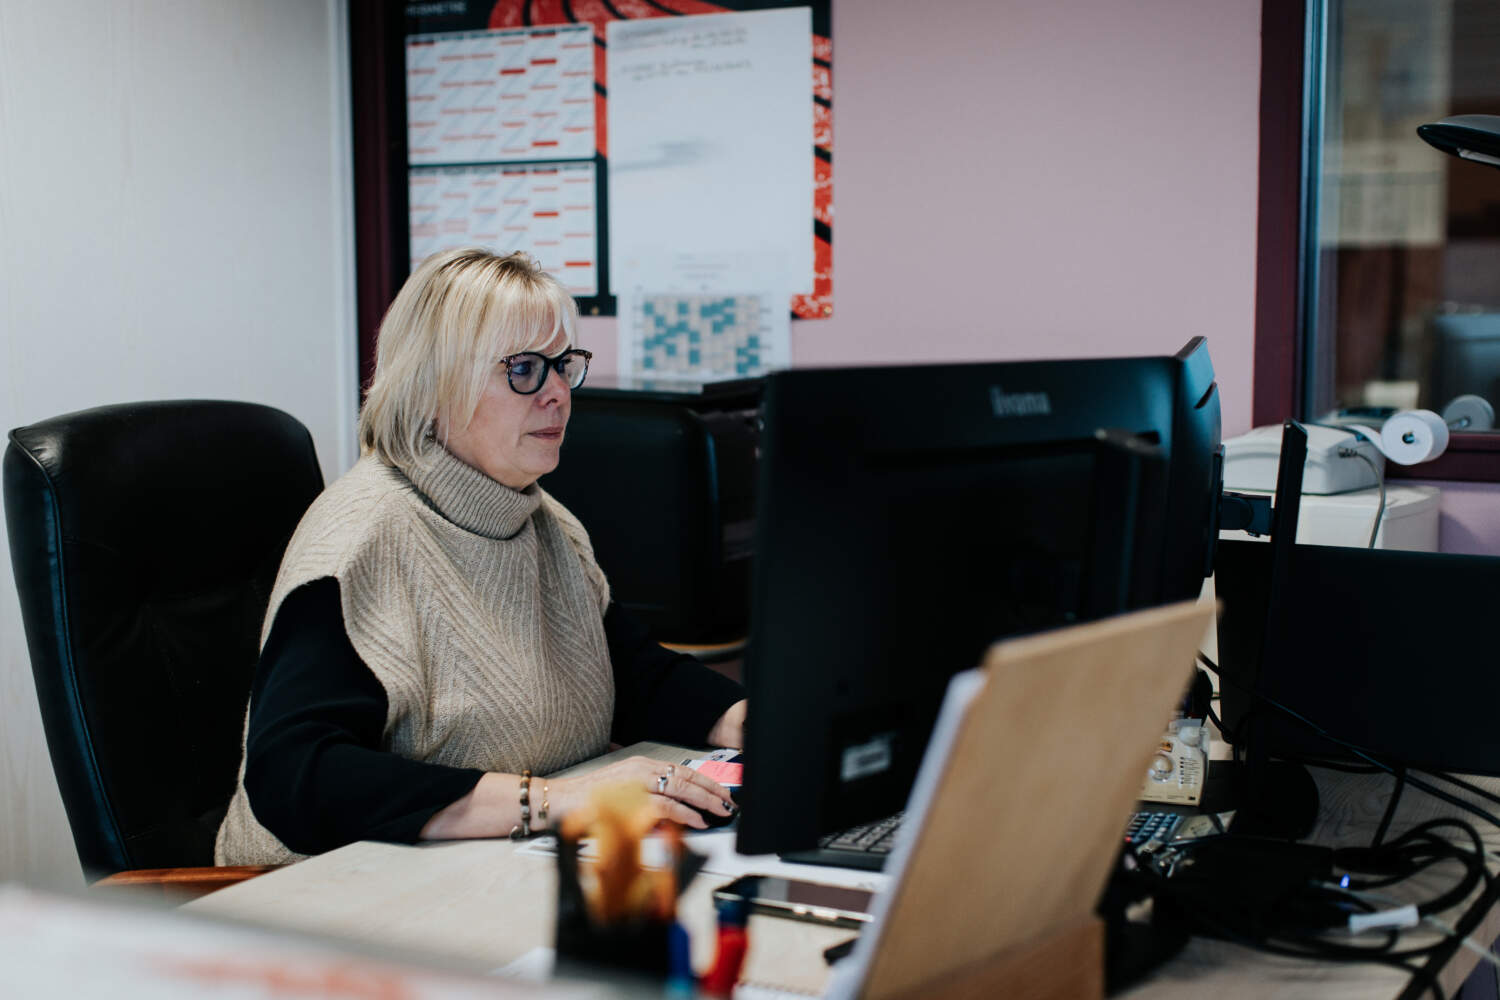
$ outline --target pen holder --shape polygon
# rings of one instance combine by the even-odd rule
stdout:
[[[663,980],[669,975],[669,929],[674,922],[678,893],[702,867],[705,859],[683,846],[678,828],[669,825],[666,835],[672,858],[670,870],[645,870],[640,863],[640,844],[648,827],[633,816],[624,821],[607,807],[593,811],[592,822],[563,822],[557,837],[558,889],[555,948],[559,968],[574,964],[633,971]],[[580,844],[585,833],[591,835],[598,850],[586,887],[581,871]]]
[[[558,967],[574,964],[633,970],[663,980],[668,972],[667,934],[670,922],[647,914],[628,915],[608,923],[600,923],[592,915],[579,877],[578,842],[567,838],[558,837],[558,894],[555,945]]]

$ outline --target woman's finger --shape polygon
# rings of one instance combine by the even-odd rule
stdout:
[[[706,790],[712,795],[725,801],[729,801],[730,793],[728,789],[695,769],[678,766],[677,771],[685,775],[693,782]]]
[[[656,780],[664,776],[670,779],[681,779],[685,784],[690,783],[700,787],[713,797],[725,803],[730,802],[730,793],[728,789],[694,769],[686,766],[643,758],[635,758],[646,763]]]
[[[701,785],[691,780],[683,773],[684,769],[678,768],[676,773],[670,775],[664,774],[658,775],[651,790],[657,794],[665,795],[701,810],[724,816],[730,815],[732,811],[726,793],[724,797],[717,796]]]
[[[669,797],[657,795],[653,796],[653,800],[658,803],[659,814],[662,818],[671,820],[689,828],[698,829],[707,829],[707,823],[699,813],[682,802]]]

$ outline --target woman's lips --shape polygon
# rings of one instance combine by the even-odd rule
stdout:
[[[563,427],[556,427],[530,432],[532,436],[536,436],[548,440],[557,440],[561,438],[563,434]]]

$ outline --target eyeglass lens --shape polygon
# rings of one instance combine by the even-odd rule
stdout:
[[[568,351],[554,360],[537,353],[525,353],[516,355],[509,360],[508,375],[511,387],[519,393],[528,394],[538,391],[542,386],[549,366],[555,368],[569,388],[578,388],[582,384],[587,373],[588,359],[581,351]]]

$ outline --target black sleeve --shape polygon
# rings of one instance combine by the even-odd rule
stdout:
[[[653,641],[643,623],[613,602],[603,619],[616,689],[612,739],[624,746],[644,739],[702,747],[714,723],[732,705],[746,696],[741,685],[714,671],[690,655],[673,652]]]
[[[471,791],[484,772],[408,760],[382,748],[388,703],[384,689],[353,648],[343,627],[338,580],[326,577],[298,588],[283,600],[261,655],[253,684],[246,756],[245,790],[256,818],[289,848],[303,854],[319,853],[362,839],[415,843],[428,818]]]

